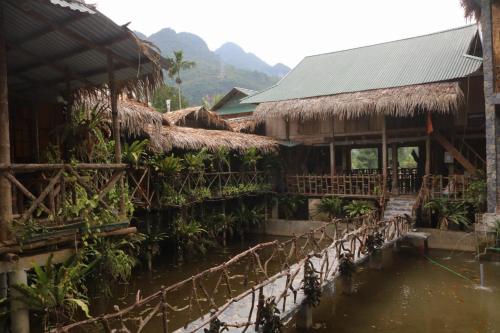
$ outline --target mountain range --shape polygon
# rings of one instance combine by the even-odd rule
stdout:
[[[283,64],[269,65],[254,54],[245,52],[241,47],[233,43],[226,43],[214,52],[210,50],[205,41],[197,35],[186,32],[178,32],[167,27],[149,36],[136,32],[139,38],[150,41],[160,48],[163,56],[168,57],[173,56],[173,51],[182,50],[186,60],[194,61],[197,65],[192,69],[181,72],[183,95],[187,98],[191,105],[200,105],[204,97],[225,94],[232,88],[236,86],[256,90],[262,90],[275,84],[278,80],[289,72],[290,68]]]

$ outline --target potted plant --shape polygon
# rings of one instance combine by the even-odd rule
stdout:
[[[428,209],[437,216],[438,220],[438,225],[439,229],[444,230],[448,230],[451,222],[452,223],[458,226],[462,226],[467,227],[470,223],[466,203],[461,201],[451,201],[446,198],[439,198],[427,202],[424,206],[425,209]]]

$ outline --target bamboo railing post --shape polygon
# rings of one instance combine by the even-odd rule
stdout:
[[[258,302],[257,309],[255,326],[255,330],[256,332],[259,331],[260,322],[262,318],[262,311],[264,307],[265,297],[264,299],[263,289],[262,285],[259,289]]]
[[[7,55],[4,28],[3,4],[0,4],[0,164],[10,165],[10,144],[9,121],[8,93],[7,70]],[[8,171],[0,171],[0,240],[7,240],[9,237],[10,224],[12,223],[12,195],[11,184],[7,178],[2,175],[3,172],[10,172]]]
[[[112,118],[112,123],[113,137],[115,141],[115,162],[119,165],[122,161],[122,156],[120,134],[120,125],[118,117],[118,106],[117,108],[118,96],[117,89],[114,74],[114,68],[113,57],[109,53],[107,58],[108,62],[108,75]],[[121,177],[119,181],[120,194],[119,213],[121,217],[125,217],[125,201],[124,192],[125,190],[123,177]]]
[[[382,127],[382,158],[383,178],[384,186],[382,187],[386,188],[385,184],[387,184],[387,177],[388,173],[387,168],[387,137],[386,124],[386,120],[385,116],[383,116]]]

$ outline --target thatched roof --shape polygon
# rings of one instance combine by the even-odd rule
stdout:
[[[470,19],[474,18],[477,21],[479,21],[481,14],[481,7],[480,0],[461,0],[461,4],[464,9],[466,18]]]
[[[203,106],[197,106],[170,112],[168,112],[163,115],[166,120],[172,124],[179,126],[183,126],[187,127],[220,130],[232,130],[231,126],[223,119],[214,112],[208,110]]]
[[[278,142],[268,137],[220,130],[211,130],[173,126],[164,126],[162,132],[162,141],[165,152],[173,148],[188,150],[198,150],[206,147],[210,151],[214,151],[222,147],[224,147],[230,150],[242,152],[251,148],[255,148],[263,153],[268,153],[276,151],[278,147]]]
[[[248,117],[241,117],[228,119],[226,120],[235,132],[252,133],[255,131],[256,123],[255,119],[251,116],[246,116]]]
[[[148,138],[150,142],[150,148],[155,151],[162,151],[167,152],[175,148],[189,150],[197,150],[203,148],[213,151],[221,147],[225,147],[231,150],[239,151],[243,151],[251,148],[255,148],[264,153],[275,151],[279,144],[271,138],[249,134],[238,133],[228,130],[212,130],[177,126],[166,119],[169,118],[173,123],[176,119],[172,117],[165,117],[165,114],[160,113],[143,103],[127,99],[120,99],[118,103],[118,110],[122,133],[126,136],[131,137],[135,137],[139,136]],[[111,119],[111,113],[108,106],[105,110],[107,119]],[[181,110],[180,114],[190,114],[192,113]]]
[[[257,122],[261,122],[267,119],[288,117],[290,119],[322,119],[334,116],[343,119],[349,119],[376,114],[382,114],[390,116],[411,116],[420,112],[429,112],[446,114],[456,111],[464,101],[464,95],[457,82],[442,82],[385,89],[381,89],[317,97],[263,103],[258,105],[254,115]]]

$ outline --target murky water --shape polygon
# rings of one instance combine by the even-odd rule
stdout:
[[[403,251],[396,253],[387,253],[360,268],[353,278],[352,294],[340,293],[341,283],[336,283],[337,290],[333,293],[330,289],[325,292],[320,304],[313,312],[314,328],[309,330],[299,329],[295,318],[288,325],[286,332],[328,332],[343,333],[394,332],[415,333],[419,332],[434,333],[491,333],[500,332],[500,263],[484,262],[484,284],[486,288],[476,288],[480,281],[480,267],[471,254],[446,251],[432,251],[425,257],[412,251]]]

